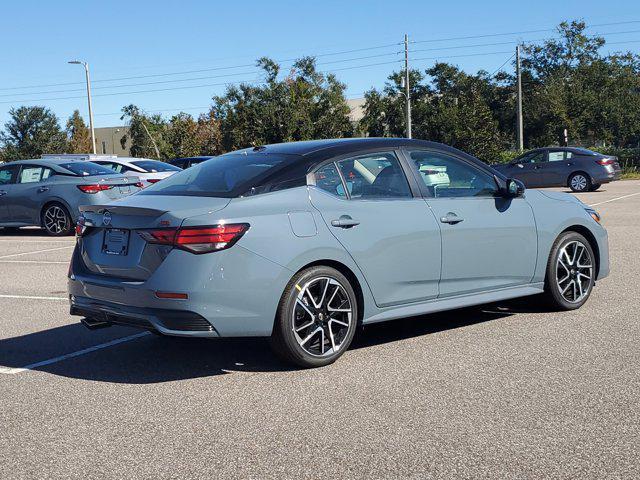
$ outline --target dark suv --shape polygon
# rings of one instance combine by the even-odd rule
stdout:
[[[521,155],[507,164],[493,165],[493,167],[508,176],[522,181],[526,187],[555,187],[566,186],[575,192],[593,191],[598,189],[601,185],[619,179],[621,172],[617,157],[604,155],[584,148],[568,147],[551,147],[532,150]]]

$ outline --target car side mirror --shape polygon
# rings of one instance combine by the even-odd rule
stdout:
[[[516,179],[510,178],[506,180],[505,196],[512,198],[522,197],[525,191],[525,185],[520,181]]]

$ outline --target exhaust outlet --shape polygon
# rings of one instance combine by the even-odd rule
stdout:
[[[79,321],[87,328],[91,330],[95,330],[103,328],[111,327],[111,323],[104,321],[98,320],[94,318],[88,318],[84,317]]]

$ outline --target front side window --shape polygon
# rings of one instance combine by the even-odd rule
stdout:
[[[412,197],[409,185],[400,163],[394,153],[386,152],[382,153],[373,153],[339,161],[337,165],[345,182],[349,198],[354,199],[405,198]]]
[[[40,166],[28,166],[26,165],[22,167],[18,180],[18,183],[24,184],[27,183],[35,183],[40,182],[47,179],[51,174],[52,170],[48,168]]]
[[[546,152],[542,151],[538,152],[533,152],[522,157],[515,163],[541,163],[547,160],[546,156]]]
[[[436,198],[447,197],[493,197],[497,192],[497,186],[493,176],[473,166],[462,160],[439,152],[429,151],[408,151],[409,155],[412,161],[416,166],[419,175],[425,187],[428,196]]]

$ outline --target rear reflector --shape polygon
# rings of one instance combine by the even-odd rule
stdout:
[[[112,189],[115,185],[95,184],[89,184],[87,185],[77,185],[77,188],[81,190],[82,192],[90,194],[94,194],[103,191]]]
[[[169,245],[197,254],[208,253],[225,249],[230,247],[239,240],[248,229],[250,224],[243,223],[239,224],[229,224],[209,226],[189,227],[166,229],[142,230],[137,232],[149,243]]]
[[[162,179],[146,179],[147,182],[153,184],[158,182]]]
[[[162,299],[175,299],[184,300],[188,299],[188,294],[184,293],[172,292],[162,292],[158,291],[154,293],[156,297]]]

